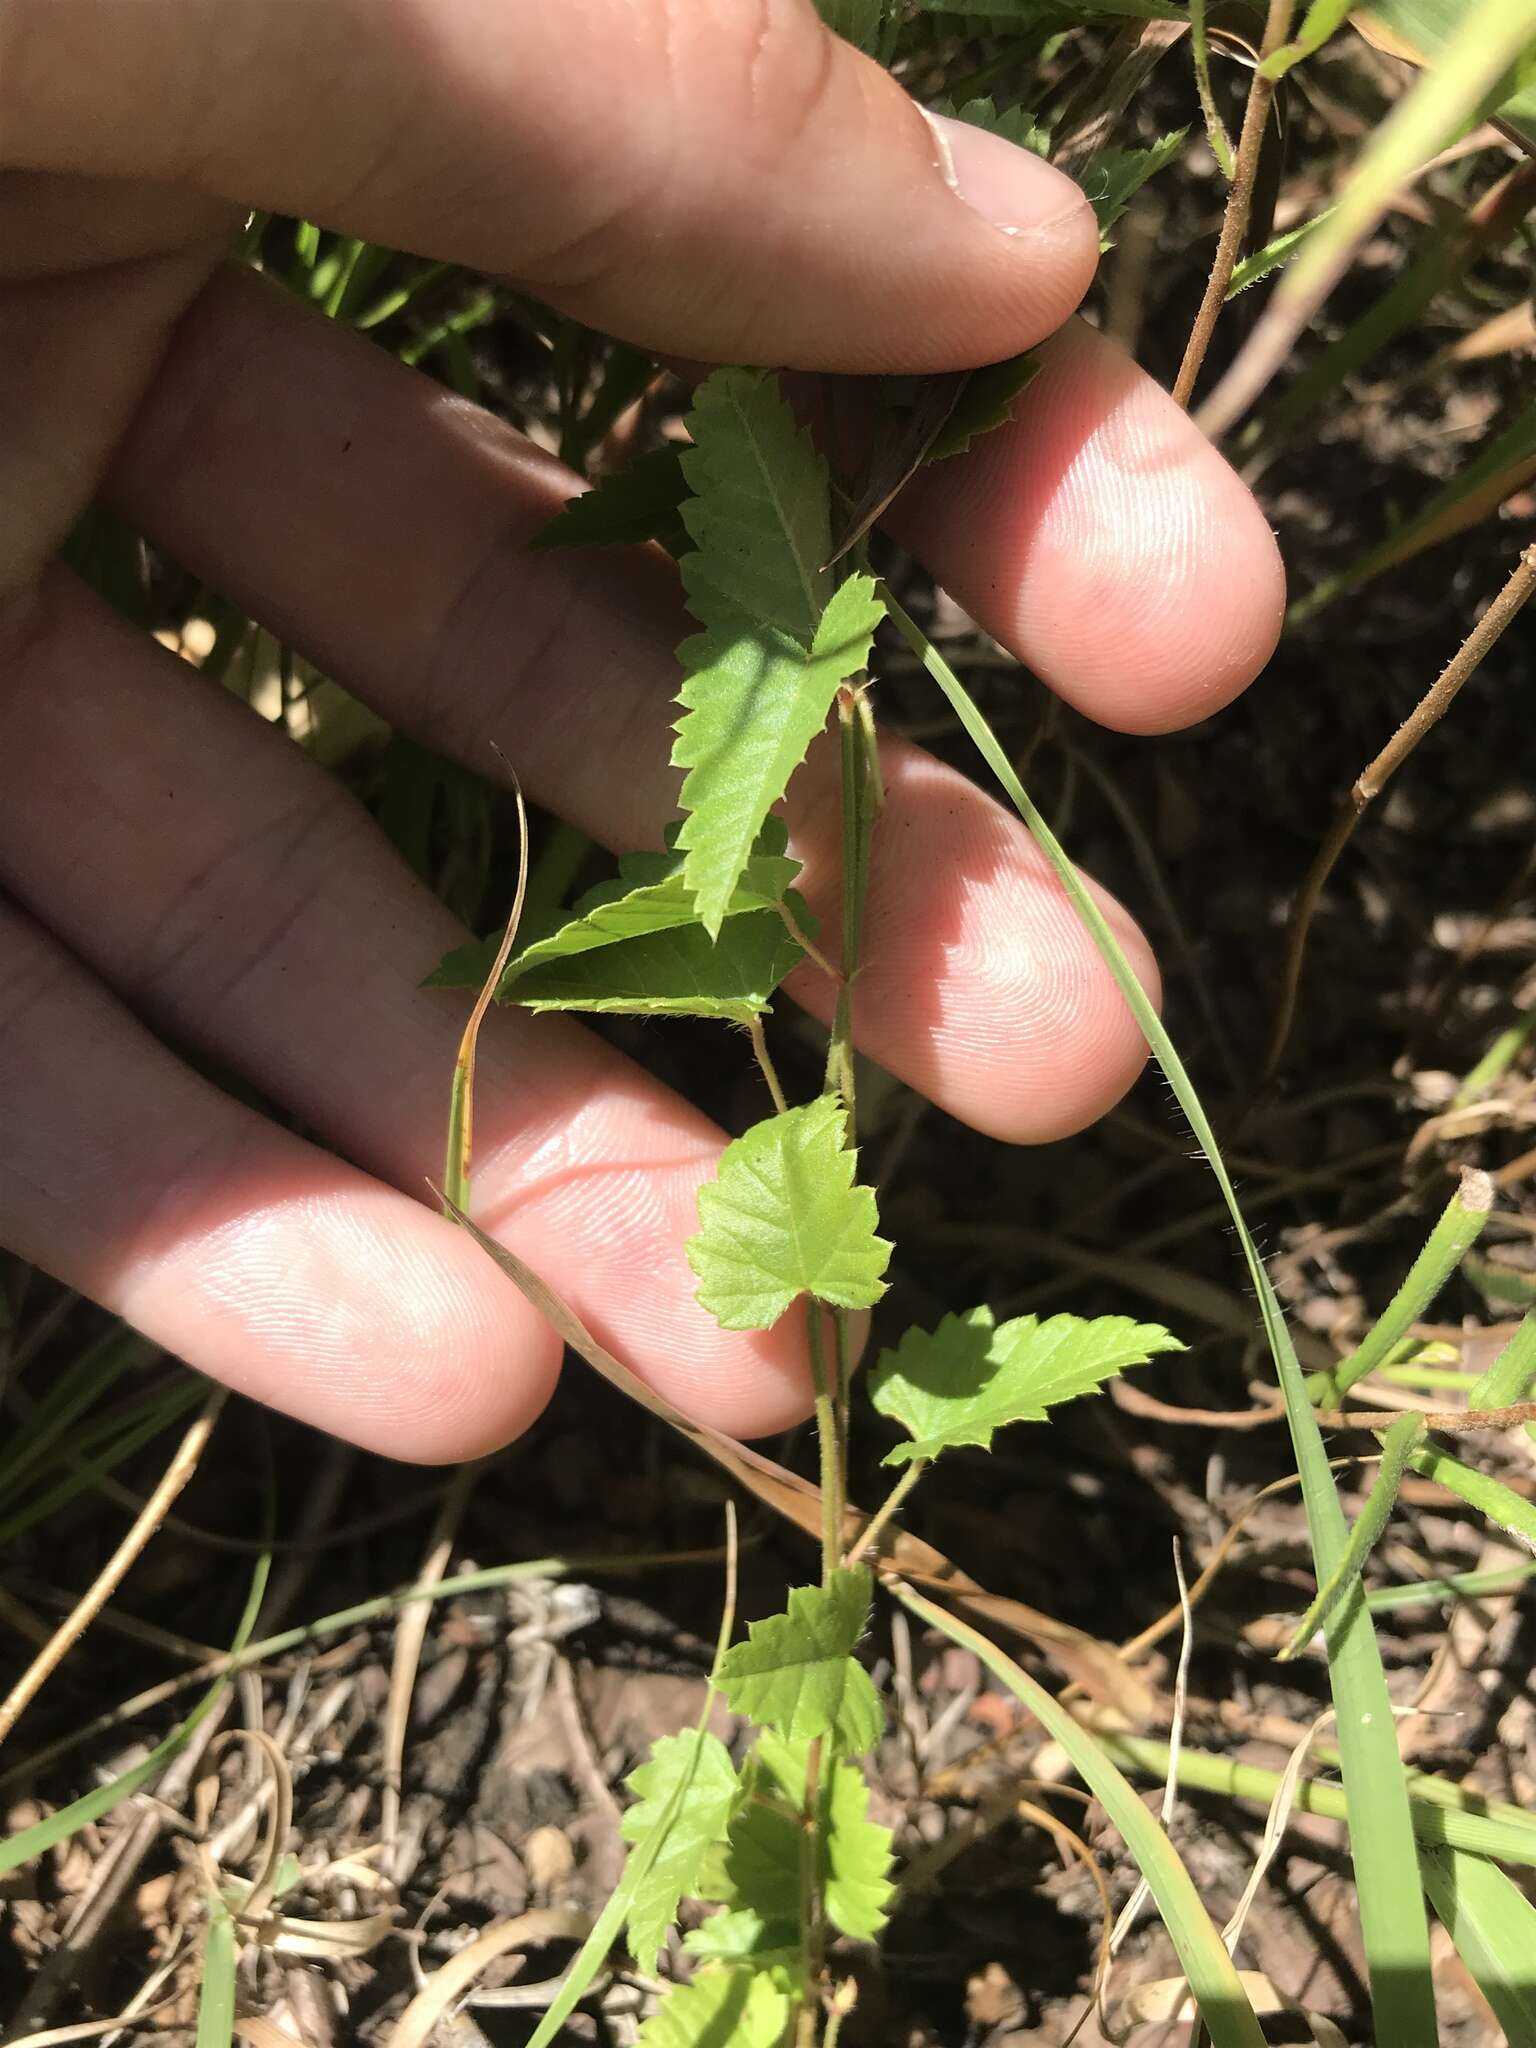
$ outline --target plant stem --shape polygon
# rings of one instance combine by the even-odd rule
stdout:
[[[755,1057],[777,1112],[782,1114],[788,1109],[788,1103],[766,1043],[761,1017],[754,1014],[748,1021],[748,1029]]]
[[[862,922],[869,840],[873,820],[866,799],[868,780],[868,755],[858,714],[856,691],[845,685],[839,692],[837,702],[841,756],[840,784],[842,839],[841,906],[841,982],[828,1051],[827,1087],[839,1091],[848,1108],[850,1143],[854,1137],[855,1089],[853,1058],[853,983],[857,968]]]
[[[801,1815],[799,1874],[801,1944],[805,1976],[805,1990],[796,2030],[796,2048],[814,2048],[820,1997],[820,1982],[824,1946],[820,1896],[817,1881],[817,1853],[820,1836],[820,1793],[822,1740],[819,1736],[808,1745],[804,1799]]]
[[[807,1298],[808,1341],[812,1365],[819,1458],[822,1517],[822,1568],[824,1585],[839,1566],[844,1515],[845,1476],[842,1445],[828,1367],[822,1324],[823,1310],[815,1298]]]
[[[883,1502],[872,1515],[854,1543],[849,1548],[846,1561],[851,1564],[874,1545],[904,1500],[927,1470],[930,1460],[914,1457],[905,1468]]]
[[[1256,69],[1245,107],[1232,178],[1218,243],[1204,293],[1172,391],[1176,402],[1187,407],[1211,341],[1239,255],[1250,214],[1261,151],[1276,84],[1263,73],[1262,60],[1288,40],[1295,0],[1270,0],[1261,50],[1261,66]]]

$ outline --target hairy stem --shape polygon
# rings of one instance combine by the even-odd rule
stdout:
[[[782,1114],[788,1109],[787,1100],[767,1045],[761,1017],[754,1015],[749,1019],[748,1029],[755,1059],[762,1074],[777,1113]]]
[[[1247,99],[1223,221],[1212,266],[1173,389],[1174,400],[1187,407],[1210,344],[1242,246],[1251,211],[1261,149],[1277,82],[1265,76],[1261,61],[1284,44],[1289,35],[1295,0],[1270,0],[1260,58]]]
[[[851,1564],[872,1548],[902,1503],[925,1473],[930,1461],[922,1458],[913,1458],[905,1468],[883,1502],[871,1516],[855,1542],[849,1548],[846,1561]]]
[[[813,1377],[821,1488],[821,1532],[823,1584],[827,1583],[840,1563],[846,1481],[842,1443],[823,1333],[823,1309],[813,1297],[807,1301],[807,1327]]]

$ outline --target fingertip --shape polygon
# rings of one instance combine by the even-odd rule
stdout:
[[[543,1410],[558,1376],[561,1346],[555,1334],[466,1234],[416,1201],[321,1156],[283,1151],[280,1184],[257,1184],[249,1174],[224,1172],[145,1236],[112,1290],[122,1313],[223,1383],[312,1425],[394,1459],[426,1464],[458,1462],[500,1447],[526,1430]]]
[[[908,743],[887,739],[881,749],[886,796],[873,845],[862,964],[855,992],[855,1024],[862,1049],[958,1119],[1003,1142],[1040,1144],[1072,1135],[1111,1108],[1140,1075],[1148,1048],[1135,1018],[1050,866],[1022,826],[973,783]],[[1088,885],[1153,1003],[1161,999],[1157,965],[1149,943],[1123,906],[1089,880]],[[796,813],[795,845],[814,875],[836,868],[823,806]],[[802,967],[791,984],[798,1000],[820,1015],[830,1014],[831,994],[824,975]]]
[[[919,480],[890,523],[960,603],[1069,702],[1096,721],[1126,732],[1157,733],[1182,728],[1224,707],[1262,671],[1278,640],[1285,604],[1284,572],[1273,533],[1249,490],[1182,410],[1112,342],[1078,322],[1040,349],[1041,370],[1016,403],[1011,422]]]

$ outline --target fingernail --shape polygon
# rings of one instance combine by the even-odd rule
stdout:
[[[1056,225],[1084,210],[1087,203],[1080,187],[1041,158],[988,130],[948,116],[925,114],[938,144],[940,169],[949,187],[976,212],[1006,235],[1025,234]]]

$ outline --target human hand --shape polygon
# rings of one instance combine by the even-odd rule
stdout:
[[[832,371],[931,372],[999,359],[1057,332],[1011,424],[912,486],[886,521],[984,625],[1081,710],[1123,730],[1164,731],[1221,707],[1257,673],[1278,631],[1283,583],[1270,532],[1247,492],[1170,400],[1108,343],[1069,318],[1095,264],[1096,226],[1077,189],[1032,156],[972,129],[950,134],[952,161],[898,85],[822,28],[808,0],[565,0],[557,7],[471,0],[0,0],[0,760],[0,1238],[220,1380],[393,1457],[461,1459],[507,1440],[539,1413],[559,1367],[558,1339],[466,1237],[427,1206],[462,1007],[417,983],[462,933],[347,793],[276,731],[123,622],[52,558],[98,489],[152,540],[417,739],[484,771],[497,739],[536,798],[613,848],[657,846],[678,785],[666,763],[681,612],[674,573],[656,550],[528,557],[523,542],[571,492],[572,477],[515,433],[224,259],[250,205],[512,278],[549,304],[659,352]],[[1006,1141],[1044,1141],[1090,1122],[1131,1083],[1145,1050],[1121,998],[1021,829],[973,785],[910,745],[888,738],[858,1006],[863,1048],[954,1114]],[[476,1215],[564,1294],[601,1339],[689,1413],[742,1435],[777,1430],[809,1406],[799,1317],[763,1335],[727,1335],[697,1306],[682,1247],[722,1138],[695,1110],[578,1026],[510,1011],[487,1020],[477,1090]],[[787,809],[811,904],[836,915],[836,747],[797,775]],[[236,1071],[315,1135],[312,1143],[218,1091],[153,1033]],[[1115,924],[1149,986],[1156,972],[1145,942],[1115,906]],[[819,1013],[827,995],[813,973],[791,985]]]

